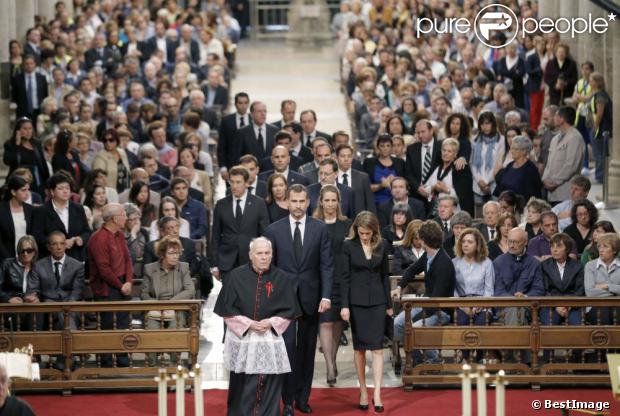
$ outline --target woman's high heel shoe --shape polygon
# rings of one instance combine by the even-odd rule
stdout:
[[[382,405],[375,405],[374,399],[372,400],[375,412],[379,413],[383,413],[384,411],[384,406]]]
[[[369,409],[369,405],[367,404],[363,404],[359,403],[358,405],[358,409],[363,410],[365,411]],[[361,399],[361,394],[360,396],[360,401]]]

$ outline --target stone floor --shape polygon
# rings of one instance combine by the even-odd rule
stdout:
[[[256,100],[264,101],[267,105],[269,122],[275,122],[281,118],[279,111],[281,100],[290,98],[297,102],[298,115],[304,109],[314,109],[317,113],[318,129],[322,131],[350,130],[338,76],[338,60],[333,48],[298,51],[279,42],[262,42],[260,43],[242,43],[237,52],[237,74],[233,82],[233,90],[231,95],[243,91],[249,93],[251,101]],[[199,360],[205,371],[204,388],[226,388],[228,375],[222,364],[222,341],[223,328],[222,319],[211,312],[220,286],[218,282],[203,310]],[[353,360],[353,353],[351,345],[339,349],[337,362],[339,372],[338,387],[350,387],[358,385]],[[324,356],[317,349],[314,382],[315,387],[327,387]],[[385,362],[384,386],[399,386],[401,381],[394,374],[389,362]],[[385,350],[384,359],[389,361],[389,352]],[[369,381],[372,375],[367,366]],[[350,330],[346,333],[350,341]]]

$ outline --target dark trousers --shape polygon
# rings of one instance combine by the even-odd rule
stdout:
[[[229,386],[227,402],[227,416],[243,416],[247,415],[268,416],[280,416],[280,398],[284,376],[281,374],[270,374],[266,375],[256,374],[235,373],[230,371]]]
[[[104,297],[96,297],[95,301],[127,301],[131,300],[131,296],[126,296],[121,293],[119,289],[108,286],[108,296]],[[128,329],[130,316],[128,312],[115,312],[116,316],[116,329]],[[113,329],[114,317],[113,319],[114,312],[101,312],[101,330],[109,330]],[[112,367],[113,363],[112,356],[111,354],[103,354],[101,357],[102,367]],[[122,366],[127,367],[129,363],[127,354],[117,354],[117,366]]]
[[[316,312],[311,315],[304,315],[298,319],[295,323],[290,325],[283,335],[286,345],[288,355],[292,371],[286,374],[282,391],[282,398],[285,405],[292,405],[294,401],[301,404],[307,404],[309,400],[312,385],[316,347],[319,324],[319,313]]]
[[[555,308],[541,308],[540,317],[541,324],[546,326],[551,325],[560,325],[567,321],[570,326],[581,326],[581,308],[574,308],[570,310],[567,318],[562,317],[556,312]],[[580,362],[581,349],[576,349],[572,351],[572,360],[575,362]],[[550,356],[550,349],[543,350],[543,364],[548,363]]]

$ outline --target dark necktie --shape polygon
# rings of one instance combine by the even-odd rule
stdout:
[[[312,139],[313,139],[312,135],[307,135],[307,140],[306,145],[309,147],[313,146],[312,145]]]
[[[57,262],[54,262],[54,273],[57,284],[58,286],[60,282],[60,268],[61,262]]]
[[[239,129],[243,127],[244,127],[245,123],[244,121],[244,117],[242,115],[239,119]]]
[[[262,127],[259,127],[258,132],[258,139],[259,145],[263,154],[264,154],[266,149],[265,148],[264,141],[262,133]]]
[[[427,175],[430,173],[431,163],[430,145],[425,145],[424,147],[425,151],[425,155],[424,160],[422,174],[422,181],[425,182],[427,178]]]
[[[237,199],[237,203],[236,207],[235,218],[237,222],[238,225],[241,225],[242,217],[241,199]]]
[[[299,227],[300,223],[301,222],[297,221],[295,222],[296,226],[294,232],[294,250],[296,259],[298,262],[301,261],[302,253],[302,240],[301,231]]]
[[[32,95],[32,74],[27,74],[26,77],[26,81],[27,105],[27,109],[28,113],[32,113],[34,109],[34,103]]]
[[[490,235],[490,239],[493,240],[494,238],[495,230],[493,229],[489,229]]]
[[[443,223],[444,233],[448,233],[449,232],[449,228],[448,223],[447,221],[443,221]]]
[[[254,187],[253,186],[249,186],[248,189],[248,193],[253,194]]]
[[[343,176],[342,184],[346,186],[349,186],[348,178],[348,174],[346,173],[344,173]]]

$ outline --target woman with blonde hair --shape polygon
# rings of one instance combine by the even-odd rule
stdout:
[[[383,375],[383,339],[386,328],[386,316],[393,316],[389,287],[388,248],[381,237],[379,227],[379,222],[374,212],[362,211],[357,215],[343,246],[343,259],[345,266],[342,277],[342,303],[341,316],[343,320],[350,321],[352,330],[355,362],[360,389],[359,409],[367,410],[369,405],[365,371],[367,350],[372,350],[373,364],[374,393],[372,401],[376,412],[384,412],[381,397],[381,387]]]
[[[321,188],[318,205],[313,214],[314,218],[319,219],[326,223],[331,239],[332,252],[334,259],[334,268],[331,303],[331,309],[320,315],[320,341],[323,353],[325,357],[327,373],[327,384],[331,387],[335,386],[337,376],[336,357],[343,329],[343,322],[340,315],[341,303],[341,277],[345,266],[342,254],[345,237],[349,231],[352,221],[342,214],[340,204],[340,194],[338,188],[333,185],[327,185]]]
[[[423,221],[417,219],[410,222],[407,227],[404,236],[402,240],[394,242],[393,247],[394,256],[390,272],[391,274],[400,275],[411,265],[415,263],[424,253],[421,240],[419,239],[418,232],[419,229],[423,223]]]

